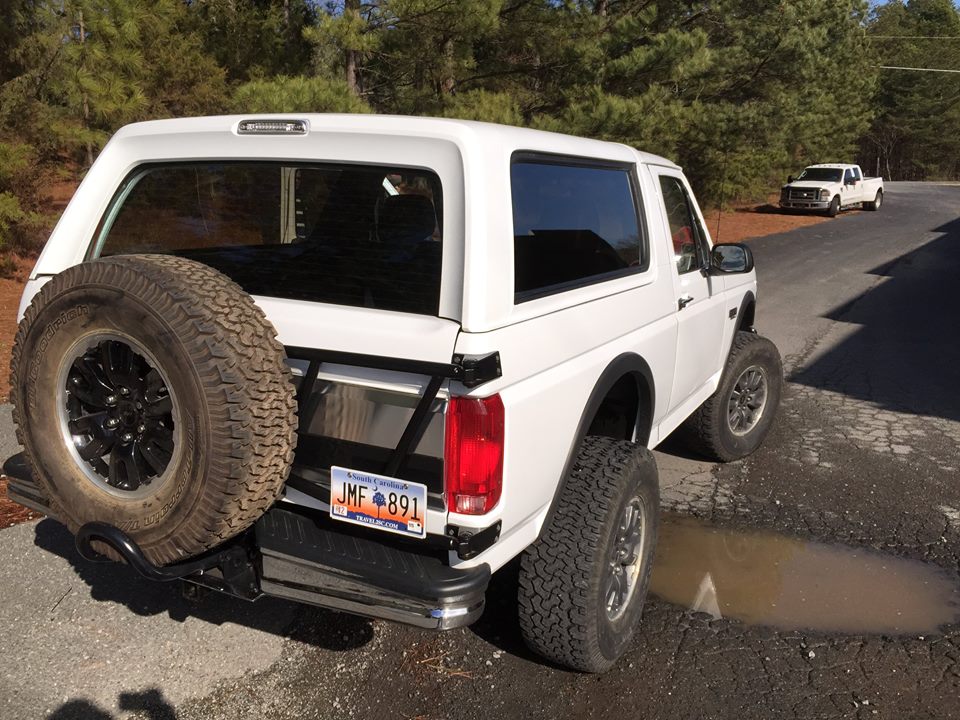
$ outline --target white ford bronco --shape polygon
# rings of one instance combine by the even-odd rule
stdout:
[[[24,295],[14,353],[12,394],[25,468],[10,484],[10,496],[67,524],[86,558],[123,560],[149,579],[178,580],[252,600],[265,594],[440,630],[469,624],[480,616],[490,575],[519,555],[519,621],[527,644],[549,659],[587,672],[610,668],[630,642],[646,594],[658,522],[658,477],[651,450],[677,428],[698,451],[726,462],[757,449],[773,422],[783,383],[777,348],[753,332],[756,286],[752,255],[745,245],[712,245],[690,187],[676,164],[622,145],[483,123],[383,116],[294,115],[195,118],[139,123],[119,130],[89,171],[35,266]]]

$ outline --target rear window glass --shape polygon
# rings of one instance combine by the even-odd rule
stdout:
[[[514,161],[511,168],[514,238],[515,280],[515,301],[520,302],[554,292],[644,269],[646,258],[630,166],[595,166],[549,160],[523,159]]]
[[[440,180],[434,173],[421,169],[341,165],[297,165],[219,162],[140,167],[125,181],[100,225],[92,255],[103,256],[130,253],[164,253],[194,259],[222,271],[251,294],[434,315],[438,313],[440,292],[442,205]]]

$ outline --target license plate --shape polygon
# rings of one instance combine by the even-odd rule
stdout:
[[[331,489],[330,516],[334,519],[395,533],[409,537],[424,538],[426,533],[427,486],[420,484],[367,472],[332,466],[331,471]]]

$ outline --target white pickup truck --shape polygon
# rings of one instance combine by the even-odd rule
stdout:
[[[797,178],[790,176],[786,185],[781,188],[780,207],[786,209],[815,210],[825,212],[829,217],[834,217],[843,209],[856,205],[860,205],[867,210],[875,211],[880,209],[883,199],[883,180],[879,177],[864,177],[859,165],[852,164],[820,164],[807,167]]]
[[[678,428],[699,452],[729,462],[757,449],[773,423],[782,387],[782,366],[774,344],[753,332],[757,284],[749,247],[713,244],[683,172],[671,161],[617,144],[517,128],[440,119],[333,115],[167,119],[128,126],[115,135],[85,178],[35,266],[24,294],[15,349],[12,402],[29,472],[10,481],[10,496],[67,524],[85,558],[120,557],[148,579],[179,580],[251,600],[270,595],[429,628],[447,629],[472,623],[481,614],[490,574],[520,556],[518,614],[525,642],[552,661],[585,671],[607,670],[628,646],[646,594],[658,522],[658,475],[651,449]]]

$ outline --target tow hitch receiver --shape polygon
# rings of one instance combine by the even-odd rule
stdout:
[[[76,545],[79,552],[85,559],[98,562],[112,561],[96,551],[91,543],[96,541],[107,545],[121,556],[127,564],[147,579],[163,582],[183,580],[248,600],[256,600],[261,594],[257,573],[249,552],[239,541],[211,553],[180,563],[157,567],[147,559],[136,542],[120,529],[102,522],[92,522],[81,526],[76,537]]]

